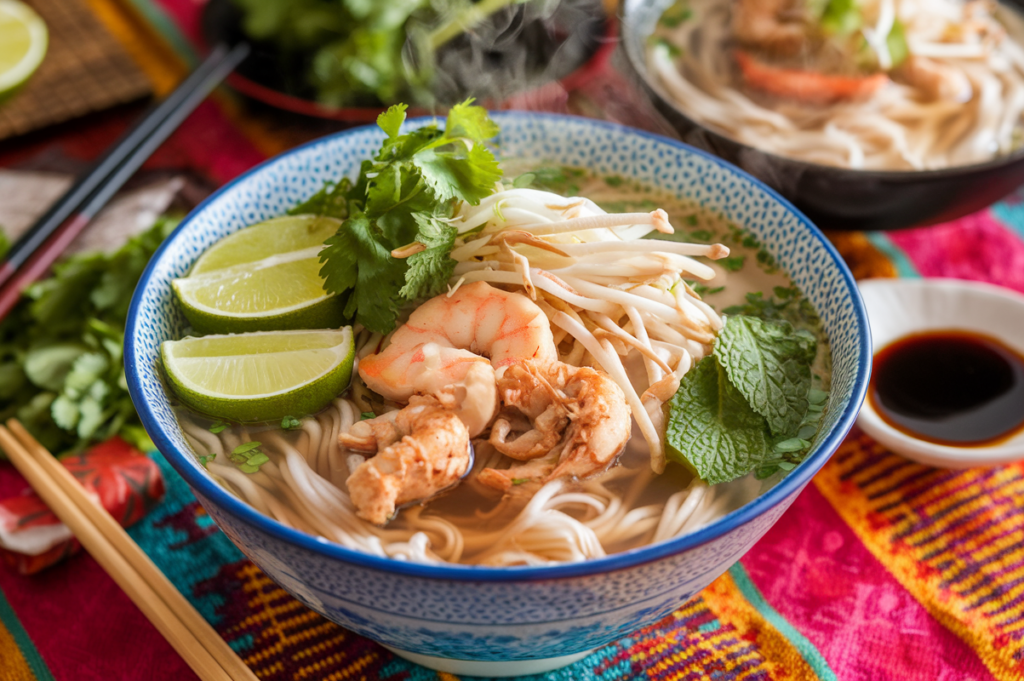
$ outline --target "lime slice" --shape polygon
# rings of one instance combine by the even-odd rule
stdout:
[[[0,0],[0,100],[25,83],[41,63],[47,51],[48,35],[45,23],[35,12],[22,3],[15,0]]]
[[[200,257],[187,277],[174,280],[172,286],[192,326],[201,333],[220,333],[287,329],[336,327],[344,322],[343,299],[324,291],[320,270],[319,253],[325,240],[336,232],[341,223],[336,219],[314,216],[290,216],[274,219],[243,229],[217,242]]]
[[[161,343],[161,355],[165,371],[177,397],[191,408],[218,418],[247,422],[276,420],[288,415],[299,416],[315,413],[327,406],[350,382],[354,358],[354,344],[351,326],[335,330],[302,330],[194,337]]]

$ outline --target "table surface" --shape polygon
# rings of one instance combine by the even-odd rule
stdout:
[[[703,679],[981,680],[1024,679],[1024,468],[1020,463],[999,468],[950,471],[920,466],[884,449],[856,428],[783,517],[745,557],[697,597],[660,622],[541,679]],[[130,533],[262,679],[453,679],[407,662],[305,609],[248,562],[212,523],[181,480],[156,454],[168,481],[168,499]],[[0,569],[0,681],[190,679],[195,676],[89,556],[80,555],[37,576],[23,577]],[[884,234],[829,234],[857,276],[950,277],[986,281],[1024,292],[1024,203],[1013,195],[989,209],[946,225]],[[146,167],[182,171],[219,185],[274,153],[337,127],[284,117],[219,96],[203,104]],[[132,6],[186,58],[178,62],[163,43],[141,48],[137,23],[111,16],[112,0],[91,0],[90,5],[136,60],[159,93],[180,77],[198,23],[199,4],[188,0],[132,0]],[[0,167],[74,172],[111,142],[137,112],[137,107],[122,108],[0,143]],[[597,115],[660,131],[664,129],[611,64],[599,78],[573,93],[555,93],[531,103],[537,108]],[[25,484],[8,464],[0,463],[0,498],[21,492]]]

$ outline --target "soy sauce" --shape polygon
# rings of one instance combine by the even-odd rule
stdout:
[[[993,444],[1024,428],[1024,357],[994,338],[965,331],[938,331],[907,336],[887,346],[875,355],[869,398],[876,411],[890,425],[917,438],[944,445],[971,446]]]

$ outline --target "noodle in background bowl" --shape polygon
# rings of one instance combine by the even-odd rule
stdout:
[[[492,567],[417,564],[363,554],[286,527],[262,515],[214,482],[195,459],[174,417],[158,368],[159,343],[180,336],[186,324],[174,300],[169,281],[186,273],[200,254],[217,240],[245,226],[278,215],[320,188],[325,180],[357,175],[360,162],[376,151],[384,134],[375,127],[359,128],[315,141],[269,161],[223,187],[192,212],[155,255],[135,290],[126,331],[126,373],[132,397],[147,430],[161,452],[190,485],[205,509],[237,546],[272,579],[313,610],[420,663],[454,673],[492,675],[533,673],[559,667],[669,614],[730,567],[773,525],[840,443],[852,425],[865,394],[871,362],[871,342],[864,308],[851,274],[822,233],[788,203],[758,181],[718,159],[667,138],[608,123],[566,116],[509,112],[492,116],[501,127],[500,152],[506,156],[589,168],[600,174],[619,174],[698,203],[751,230],[818,309],[832,348],[832,389],[817,444],[806,460],[773,488],[741,508],[685,536],[591,561],[538,567]]]
[[[1024,184],[1024,148],[979,164],[932,170],[859,170],[829,166],[783,157],[743,143],[710,129],[686,113],[664,89],[656,75],[648,69],[647,40],[654,32],[660,17],[675,0],[621,0],[621,37],[628,64],[651,101],[685,142],[714,154],[738,166],[778,191],[822,228],[846,230],[885,230],[931,225],[953,220],[989,206]],[[1002,12],[1021,13],[1019,4],[1003,2],[1000,6]]]

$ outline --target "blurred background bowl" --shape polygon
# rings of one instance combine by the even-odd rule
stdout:
[[[578,0],[573,12],[554,13],[545,20],[523,16],[523,3],[515,3],[499,16],[487,18],[476,30],[487,34],[474,36],[460,35],[439,49],[437,69],[442,75],[436,88],[437,106],[433,109],[411,106],[409,115],[426,115],[472,97],[492,108],[509,108],[502,103],[519,98],[529,98],[543,88],[555,84],[566,92],[582,86],[600,72],[617,46],[617,20],[603,12],[602,0]],[[372,123],[392,102],[359,106],[331,106],[316,100],[316,90],[306,80],[309,64],[301,53],[284,54],[272,42],[251,42],[254,51],[228,79],[229,85],[244,96],[274,108],[305,116],[347,123]],[[230,0],[207,0],[200,17],[203,39],[208,46],[222,42],[233,44],[247,39],[242,27],[243,12]],[[470,76],[445,77],[453,72],[452,63],[463,59],[467,51],[475,53],[483,67]],[[589,17],[584,21],[573,21],[581,15]]]
[[[852,425],[867,389],[872,347],[865,310],[850,271],[822,233],[773,190],[721,160],[667,138],[605,122],[559,115],[508,112],[493,114],[501,129],[499,149],[504,156],[544,165],[563,164],[633,178],[653,188],[693,200],[731,222],[748,227],[818,310],[832,349],[832,387],[818,442],[805,461],[757,499],[700,529],[679,538],[590,561],[538,567],[490,567],[416,564],[365,554],[289,528],[261,514],[212,480],[191,451],[176,421],[157,366],[160,342],[181,336],[187,323],[175,302],[169,281],[186,273],[205,248],[232,232],[282,213],[320,188],[324,181],[356,176],[361,162],[378,149],[384,134],[377,127],[362,127],[317,140],[268,161],[227,184],[194,210],[165,242],[139,281],[127,322],[125,364],[132,399],[151,438],[227,536],[275,582],[316,612],[421,664],[456,673],[488,675],[537,672],[568,664],[590,651],[664,618],[728,569],[768,531],[837,448]]]
[[[647,39],[652,35],[660,16],[675,0],[623,0],[621,7],[621,40],[628,65],[653,104],[685,142],[716,155],[738,166],[777,190],[823,229],[848,230],[886,230],[931,225],[949,221],[985,208],[1018,188],[1024,181],[1024,149],[982,164],[929,171],[864,171],[827,166],[790,159],[743,144],[709,129],[688,116],[663,89],[647,66]]]

